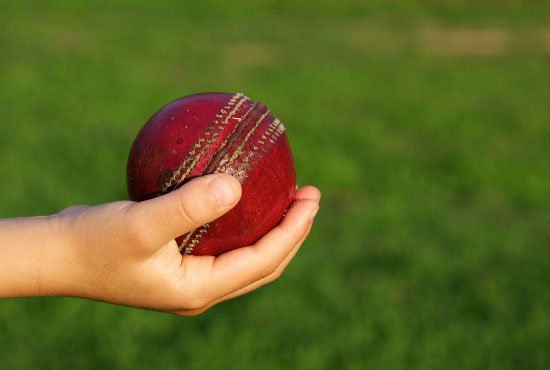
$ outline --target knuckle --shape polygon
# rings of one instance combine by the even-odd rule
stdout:
[[[145,245],[148,243],[150,234],[149,229],[150,226],[143,222],[141,217],[135,212],[134,213],[132,207],[128,207],[127,211],[127,218],[123,218],[129,221],[119,229],[124,230],[122,237],[130,243],[134,245]]]
[[[198,309],[191,309],[183,311],[179,314],[182,316],[192,317],[193,316],[197,316],[203,313],[209,309],[209,307],[202,307]]]
[[[204,297],[199,296],[197,297],[191,297],[185,300],[184,306],[186,310],[191,311],[201,311],[207,308],[204,307],[207,306],[208,302]]]
[[[282,269],[278,269],[270,275],[268,276],[267,281],[269,283],[273,282],[279,279],[282,275]]]
[[[203,310],[207,307],[210,302],[207,298],[205,294],[198,289],[194,288],[191,283],[187,288],[185,294],[181,298],[180,304],[182,308],[186,311],[198,311]]]
[[[135,225],[131,225],[127,230],[127,231],[123,237],[127,242],[128,244],[136,246],[146,246],[148,243],[148,237],[146,232],[144,232],[143,228],[139,227]]]
[[[276,273],[277,271],[278,265],[275,263],[271,262],[267,264],[266,264],[262,271],[261,272],[261,277],[264,278],[270,277]]]
[[[280,279],[282,275],[284,270],[281,268],[279,269],[277,269],[273,275],[272,273],[272,280],[270,281],[274,281]]]
[[[195,200],[190,200],[183,197],[179,197],[179,216],[181,217],[193,227],[201,226],[204,222],[202,215],[204,213],[201,208],[204,208]]]

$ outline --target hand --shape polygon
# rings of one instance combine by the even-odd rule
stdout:
[[[315,187],[298,188],[295,202],[280,224],[252,246],[240,248],[217,256],[181,256],[174,238],[219,217],[236,205],[241,195],[240,183],[229,175],[219,174],[197,178],[179,189],[161,197],[138,203],[126,201],[110,203],[93,207],[79,206],[69,208],[51,218],[52,226],[61,243],[54,254],[47,255],[43,263],[62,264],[47,284],[43,284],[43,294],[76,296],[113,303],[175,313],[181,315],[195,315],[222,301],[245,294],[278,278],[297,252],[310,231],[321,194]],[[46,274],[52,267],[43,267],[42,275]],[[218,196],[213,192],[215,188],[219,189]]]

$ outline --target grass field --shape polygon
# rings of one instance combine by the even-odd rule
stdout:
[[[49,214],[73,204],[96,204],[125,198],[125,161],[131,142],[144,121],[161,105],[179,96],[200,91],[240,91],[265,102],[286,125],[295,156],[299,183],[318,185],[325,194],[316,226],[297,258],[277,283],[246,296],[223,304],[196,318],[186,318],[68,298],[0,300],[0,368],[5,369],[425,369],[546,369],[550,361],[550,5],[541,1],[434,2],[380,1],[324,1],[208,2],[114,1],[5,1],[0,6],[0,217]]]

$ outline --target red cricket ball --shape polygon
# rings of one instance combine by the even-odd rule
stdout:
[[[169,192],[178,188],[195,177],[215,173],[225,172],[237,178],[242,185],[242,197],[237,206],[223,216],[176,239],[182,254],[207,255],[217,255],[239,247],[251,245],[279,223],[293,200],[296,189],[296,178],[292,156],[283,124],[271,114],[266,106],[241,94],[215,93],[203,93],[181,97],[158,110],[146,123],[134,141],[129,156],[127,170],[127,186],[130,199],[136,201],[146,200]]]

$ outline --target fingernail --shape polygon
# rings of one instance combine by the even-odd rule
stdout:
[[[318,212],[319,208],[319,206],[316,206],[311,212],[308,219],[313,220]]]
[[[218,201],[218,205],[223,207],[232,205],[234,203],[236,196],[236,190],[234,185],[228,180],[221,177],[219,177],[210,182],[210,187],[215,195]]]

